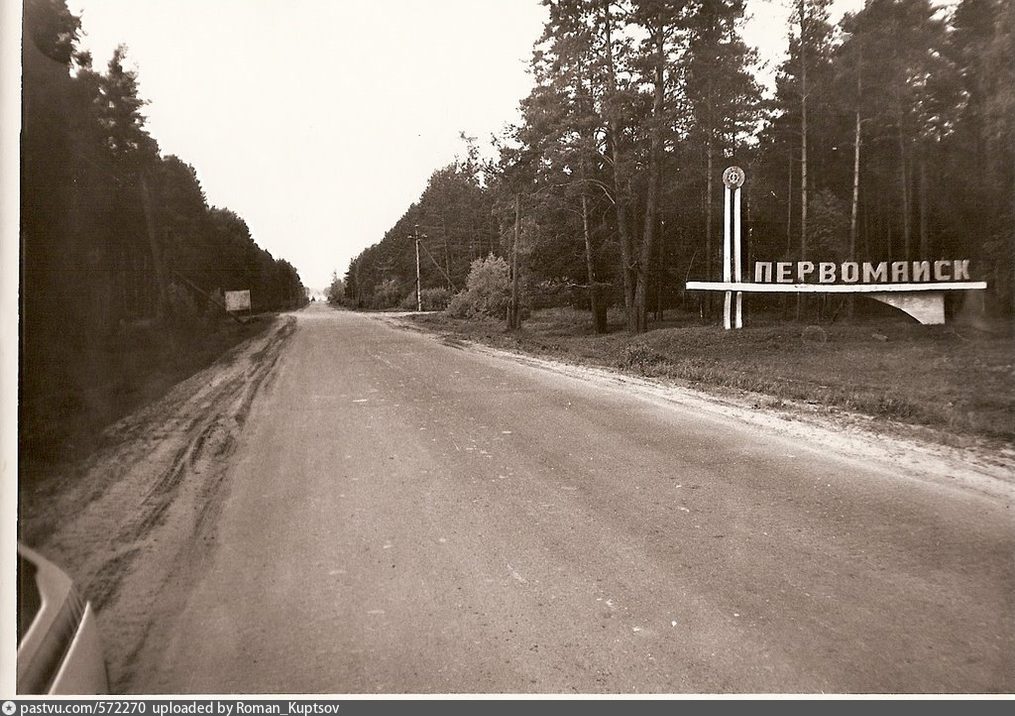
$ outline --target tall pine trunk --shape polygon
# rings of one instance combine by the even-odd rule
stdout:
[[[898,122],[897,141],[899,152],[899,171],[902,223],[903,245],[903,259],[909,259],[911,255],[911,197],[909,183],[908,159],[903,126],[903,111],[900,104],[898,108]]]
[[[602,304],[602,299],[596,277],[594,256],[589,221],[588,196],[588,176],[589,148],[592,144],[588,137],[582,136],[581,154],[579,160],[581,188],[581,206],[587,277],[589,289],[589,301],[593,322],[593,326],[595,334],[603,334],[607,331],[606,306]],[[579,100],[582,104],[581,110],[586,113],[590,111],[585,102],[586,98],[582,64],[579,59],[578,68]]]
[[[856,260],[857,238],[857,226],[859,199],[862,128],[861,109],[862,83],[862,55],[858,57],[857,72],[857,89],[854,134],[854,152],[853,175],[850,229],[850,244],[849,248],[851,260]]]
[[[927,182],[926,167],[925,157],[921,154],[919,161],[919,231],[920,259],[930,258],[930,250],[928,228]]]
[[[801,219],[800,260],[806,257],[807,249],[808,183],[807,179],[808,163],[807,130],[808,130],[807,103],[806,43],[807,39],[806,12],[806,0],[800,0],[799,4],[800,22],[801,92]],[[802,311],[802,294],[798,294],[797,307],[797,319],[799,319]]]
[[[639,259],[637,266],[635,302],[636,320],[634,330],[641,332],[647,330],[648,319],[646,307],[647,287],[656,227],[661,179],[660,169],[662,149],[662,116],[664,100],[664,29],[661,20],[655,29],[656,57],[654,72],[654,80],[653,125],[651,130],[650,151],[648,171],[648,189],[644,222],[644,228]]]
[[[711,131],[709,131],[706,146],[707,158],[706,165],[707,171],[705,204],[706,214],[706,245],[705,250],[706,280],[712,281],[713,276],[712,271],[714,250],[713,243],[713,199],[714,183],[713,170],[714,157]],[[700,298],[704,303],[704,313],[711,316],[711,292],[702,292],[706,294]]]
[[[857,91],[854,134],[854,158],[852,195],[850,221],[849,252],[850,260],[857,261],[857,225],[859,200],[862,120],[861,119],[862,67],[862,55],[858,58],[857,71]],[[848,316],[853,317],[855,306],[855,297],[851,295],[848,299]]]
[[[790,258],[792,251],[792,225],[793,203],[793,176],[794,170],[793,163],[793,150],[791,145],[788,156],[787,207],[786,236],[786,245],[785,254],[786,258]]]
[[[591,238],[588,215],[588,201],[583,181],[581,200],[583,231],[588,285],[589,289],[590,309],[592,314],[594,330],[598,335],[606,332],[605,310],[601,312],[599,290],[596,279]]]
[[[621,270],[628,329],[632,329],[636,326],[632,247],[626,207],[628,192],[624,175],[622,151],[620,147],[620,123],[616,106],[616,72],[613,54],[612,35],[612,17],[610,9],[610,0],[603,0],[607,94],[605,98],[610,150],[613,167],[614,198],[621,252]]]
[[[508,315],[508,325],[510,329],[520,329],[521,322],[520,311],[518,253],[518,247],[520,235],[520,194],[515,193],[515,211],[514,238],[512,247],[511,270],[511,294]]]

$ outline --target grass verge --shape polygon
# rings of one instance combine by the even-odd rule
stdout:
[[[592,333],[589,314],[568,309],[549,309],[533,313],[520,330],[507,332],[502,321],[453,319],[438,313],[407,317],[416,326],[444,335],[567,362],[613,368],[641,376],[674,380],[700,388],[734,389],[767,396],[771,407],[782,407],[783,401],[840,409],[869,416],[1009,442],[1015,441],[1015,340],[1008,330],[1003,336],[950,326],[924,326],[890,319],[816,326],[753,318],[750,326],[737,332],[700,324],[696,315],[669,313],[644,334],[634,335],[618,330],[600,336]]]

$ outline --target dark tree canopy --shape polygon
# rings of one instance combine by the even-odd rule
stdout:
[[[988,306],[1005,314],[1013,311],[1015,254],[1015,80],[1012,0],[963,0],[946,11],[927,0],[868,0],[863,9],[832,25],[826,0],[792,0],[786,61],[778,68],[774,97],[763,101],[756,77],[756,53],[742,41],[745,0],[544,0],[549,19],[532,53],[533,90],[521,102],[521,122],[496,139],[500,158],[484,171],[487,180],[461,196],[440,192],[438,177],[380,244],[362,253],[352,264],[345,289],[366,305],[384,303],[370,292],[379,285],[396,301],[413,288],[412,225],[459,210],[464,196],[481,225],[487,208],[493,212],[497,238],[488,247],[507,258],[512,252],[518,198],[519,271],[529,305],[566,302],[602,311],[606,302],[623,305],[630,330],[644,330],[649,310],[677,306],[714,312],[705,299],[682,290],[686,278],[716,277],[721,256],[721,172],[732,163],[747,169],[744,193],[746,250],[749,260],[784,260],[807,255],[812,261],[970,258],[978,277],[989,281]],[[438,223],[425,229],[448,259],[459,289],[467,258],[482,255],[485,233],[444,233]],[[440,285],[442,278],[424,258],[425,285]],[[755,307],[777,307],[771,299],[755,298]]]
[[[208,206],[194,169],[175,156],[161,156],[156,140],[147,132],[136,72],[128,68],[126,46],[117,47],[103,73],[92,69],[90,56],[76,50],[81,21],[68,10],[65,0],[26,0],[24,17],[21,182],[21,351],[22,429],[28,432],[39,428],[33,417],[62,393],[95,391],[117,371],[116,360],[134,326],[143,325],[181,350],[186,343],[172,336],[181,331],[210,330],[223,315],[221,290],[250,289],[255,312],[300,306],[306,295],[295,269],[259,248],[239,216]]]

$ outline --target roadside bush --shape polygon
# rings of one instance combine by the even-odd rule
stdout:
[[[467,292],[463,290],[455,294],[452,298],[444,312],[447,315],[454,318],[467,318],[470,314],[469,310],[470,302]]]
[[[400,304],[401,292],[398,281],[394,279],[389,279],[379,284],[375,285],[370,301],[370,308],[377,309],[383,309],[396,307]]]
[[[465,289],[452,297],[445,311],[448,315],[458,318],[487,317],[504,317],[510,298],[510,285],[508,265],[504,259],[490,254],[487,258],[473,260]]]
[[[421,298],[422,310],[427,311],[442,311],[446,309],[451,301],[452,295],[449,289],[442,287],[437,287],[433,288],[424,288],[421,292]],[[412,308],[416,308],[416,297],[414,291],[410,296],[412,303]]]
[[[327,300],[330,305],[335,306],[343,305],[345,302],[345,287],[344,283],[338,276],[336,272],[333,272],[331,282],[329,286],[325,291]]]
[[[441,287],[434,288],[424,288],[421,293],[421,299],[420,303],[423,311],[442,311],[446,309],[450,302],[452,295],[449,289]],[[415,311],[417,308],[417,301],[416,292],[414,289],[401,303],[402,309]]]

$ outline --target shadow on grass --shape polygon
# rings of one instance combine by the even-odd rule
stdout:
[[[184,331],[170,331],[151,326],[144,326],[123,330],[103,344],[72,351],[54,352],[45,364],[25,366],[19,393],[19,478],[30,481],[38,473],[47,472],[52,465],[84,457],[99,446],[103,429],[133,411],[162,397],[175,385],[212,363],[238,344],[266,330],[277,319],[272,315],[260,315],[240,323],[225,321],[193,327]]]

